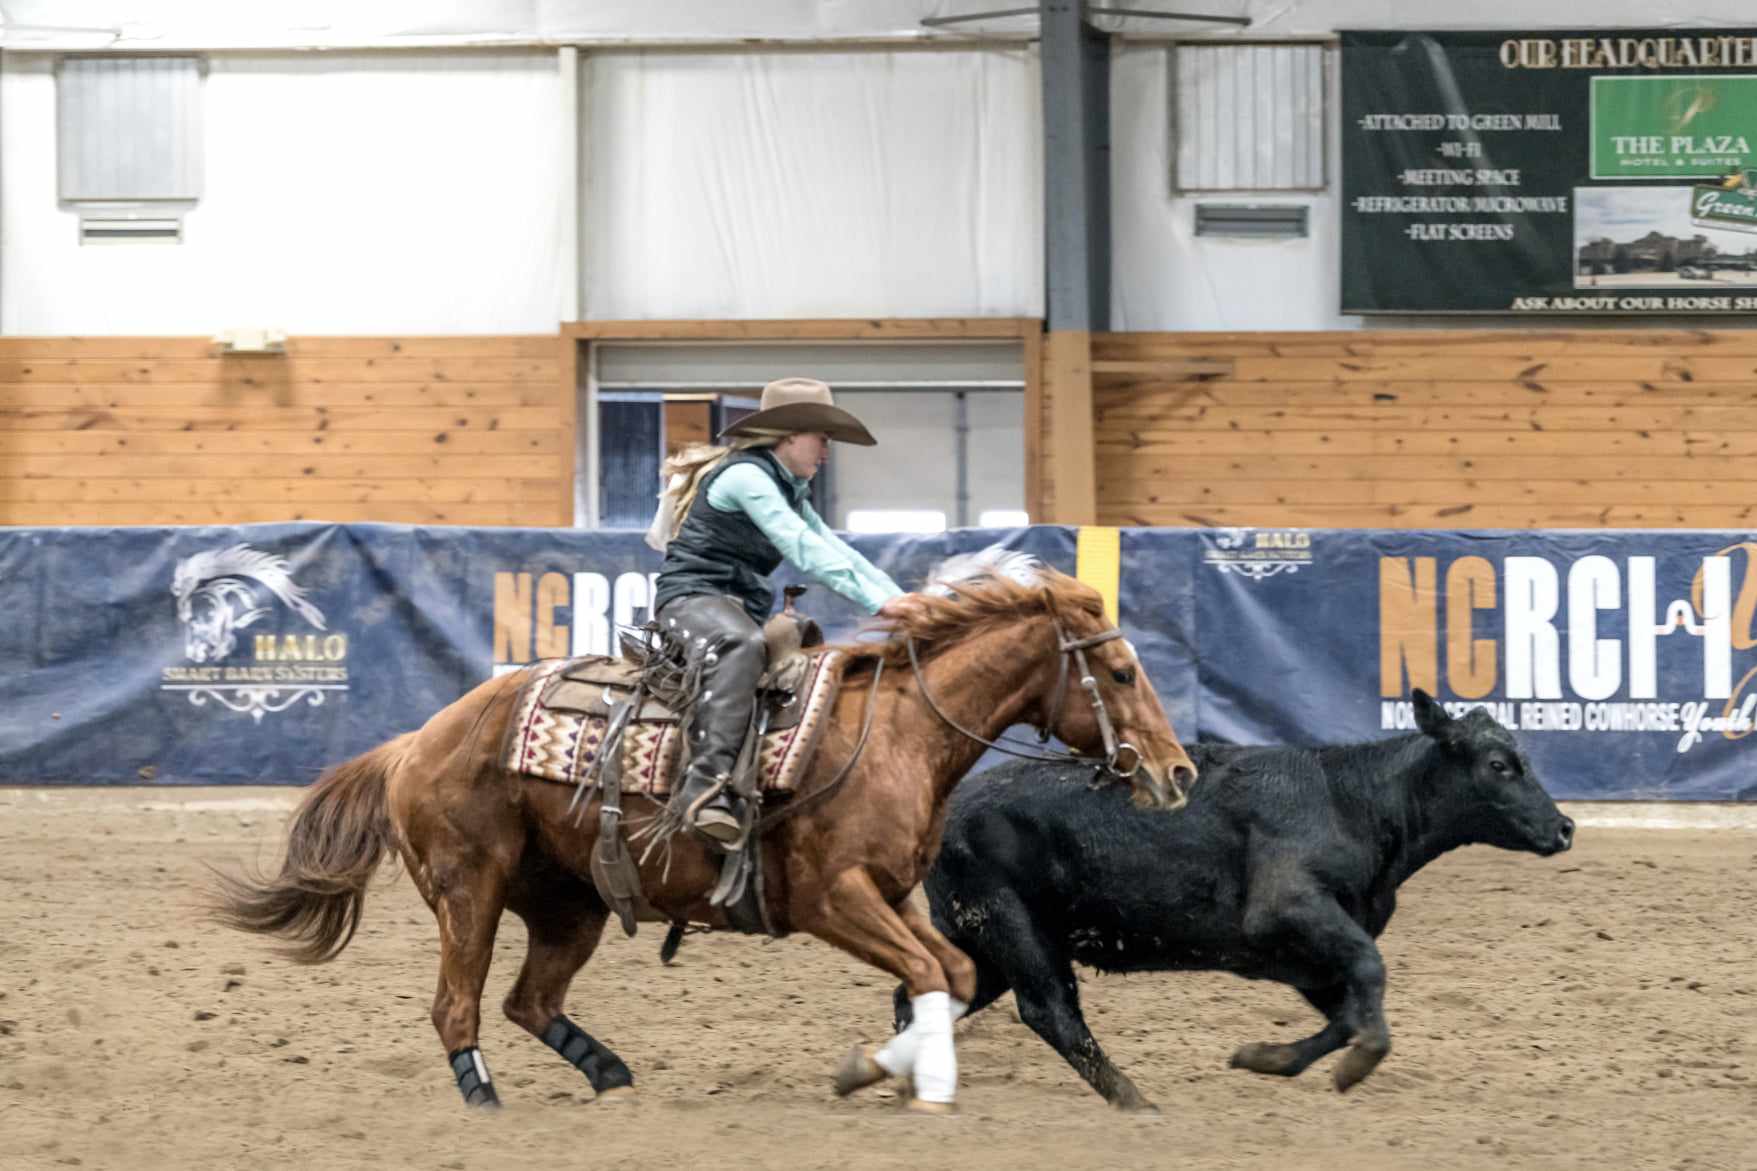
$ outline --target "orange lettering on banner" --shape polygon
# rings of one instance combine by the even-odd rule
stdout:
[[[543,574],[537,586],[535,655],[539,658],[565,658],[569,650],[569,626],[555,623],[554,612],[556,606],[570,606],[570,584],[567,577],[559,573],[552,572]]]
[[[1420,687],[1431,692],[1438,691],[1437,640],[1435,607],[1436,559],[1432,557],[1402,558],[1380,557],[1379,570],[1381,665],[1381,694],[1385,697],[1402,697],[1410,687]],[[1411,560],[1415,571],[1411,578]]]
[[[1723,709],[1722,717],[1730,720],[1742,707],[1742,696],[1746,687],[1757,675],[1757,667],[1753,667],[1745,674],[1734,688]],[[1735,730],[1730,726],[1722,733],[1725,738],[1731,740],[1738,740],[1750,735],[1753,729]]]
[[[502,572],[495,574],[493,658],[496,663],[524,663],[531,660],[532,574]]]
[[[1497,645],[1492,639],[1473,639],[1473,614],[1475,610],[1492,609],[1496,604],[1496,579],[1494,567],[1486,558],[1467,555],[1452,562],[1446,576],[1447,612],[1446,626],[1447,648],[1447,680],[1449,689],[1460,698],[1475,699],[1488,695],[1494,689],[1497,673]]]
[[[1741,551],[1746,554],[1744,580],[1733,608],[1731,626],[1731,640],[1733,648],[1742,650],[1757,647],[1757,606],[1757,543],[1741,542],[1719,550],[1716,555],[1725,556]],[[1699,567],[1692,581],[1692,603],[1698,615],[1703,614],[1703,571]]]

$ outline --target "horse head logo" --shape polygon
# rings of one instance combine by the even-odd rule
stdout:
[[[236,646],[236,632],[252,625],[273,610],[260,587],[319,630],[327,630],[323,613],[306,599],[304,590],[294,582],[286,559],[254,550],[244,543],[226,549],[201,552],[179,562],[175,568],[171,590],[177,604],[178,619],[185,626],[186,656],[194,662],[210,662],[230,655]]]

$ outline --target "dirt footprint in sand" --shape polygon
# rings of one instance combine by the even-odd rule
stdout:
[[[431,1063],[422,1061],[412,1057],[389,1057],[368,1060],[362,1063],[364,1068],[374,1073],[398,1080],[407,1080],[415,1077],[430,1067]]]

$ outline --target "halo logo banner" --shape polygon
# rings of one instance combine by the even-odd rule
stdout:
[[[184,664],[164,668],[160,690],[186,693],[190,703],[204,707],[210,700],[232,711],[250,715],[257,723],[302,701],[311,706],[321,706],[329,694],[348,691],[348,636],[330,629],[324,614],[294,578],[293,568],[286,559],[242,543],[205,550],[177,562],[170,588],[184,637]]]

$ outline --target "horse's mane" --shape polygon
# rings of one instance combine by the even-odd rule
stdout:
[[[1056,611],[1103,616],[1103,602],[1097,591],[1077,579],[1045,565],[1028,555],[999,549],[990,549],[949,559],[933,571],[922,591],[912,597],[916,611],[902,620],[884,621],[875,628],[889,633],[887,640],[844,644],[836,648],[848,656],[850,671],[882,661],[889,665],[908,664],[907,639],[914,638],[919,658],[926,659],[959,641],[1053,607]]]

